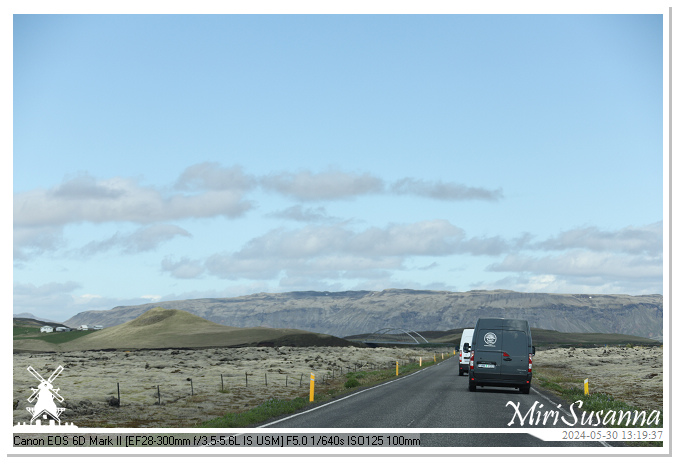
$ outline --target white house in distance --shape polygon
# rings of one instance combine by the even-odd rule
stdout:
[[[54,330],[52,326],[42,326],[40,330],[41,333],[50,333]]]
[[[86,325],[80,325],[78,328],[79,331],[85,331],[89,330],[88,326]]]

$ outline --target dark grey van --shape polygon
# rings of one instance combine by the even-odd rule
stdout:
[[[522,393],[529,394],[532,377],[532,357],[535,353],[529,325],[526,320],[494,318],[480,318],[476,324],[471,345],[465,344],[463,349],[471,352],[469,368],[469,391],[476,391],[476,386],[497,386],[518,388]]]

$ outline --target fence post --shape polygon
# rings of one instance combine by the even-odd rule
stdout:
[[[157,385],[158,402],[158,405],[161,405],[161,399],[159,385]]]
[[[120,407],[120,391],[119,382],[117,383],[118,399],[118,407]]]
[[[224,385],[223,378],[223,374],[219,374],[221,375],[221,390],[224,391]]]

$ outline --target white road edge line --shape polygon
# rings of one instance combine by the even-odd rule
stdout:
[[[264,428],[287,420],[310,412],[315,411],[322,408],[343,400],[347,399],[354,396],[389,384],[418,374],[430,368],[435,367],[443,363],[438,363],[438,364],[431,366],[426,367],[411,374],[365,389],[343,397],[304,411],[267,424],[262,425],[256,428]]]

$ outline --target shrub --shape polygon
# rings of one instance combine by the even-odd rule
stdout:
[[[352,388],[356,387],[360,385],[360,383],[355,377],[351,377],[344,383],[345,388]]]

